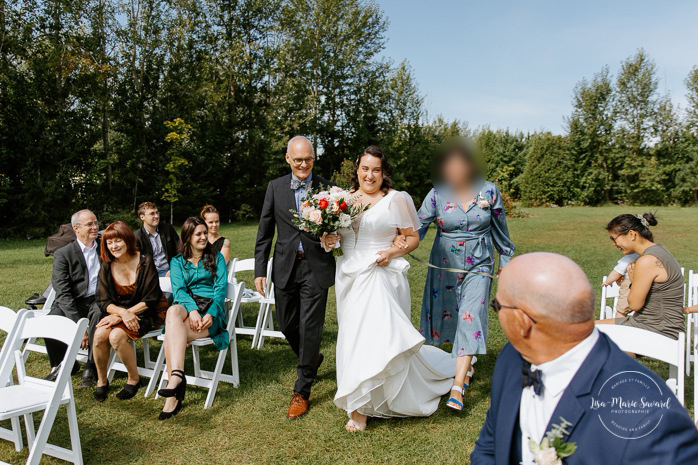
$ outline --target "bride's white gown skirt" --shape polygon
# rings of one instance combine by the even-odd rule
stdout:
[[[395,235],[395,227],[406,227],[404,222],[389,221],[395,208],[390,202],[397,192],[393,191],[362,216],[357,237],[352,229],[340,230],[344,255],[338,259],[335,285],[339,328],[336,353],[338,389],[334,401],[338,407],[350,413],[356,410],[365,415],[379,417],[429,416],[436,411],[441,397],[450,391],[455,373],[455,359],[448,353],[437,348],[424,345],[425,340],[410,321],[410,292],[407,274],[409,263],[403,258],[394,259],[386,268],[375,265],[376,252],[389,248]]]

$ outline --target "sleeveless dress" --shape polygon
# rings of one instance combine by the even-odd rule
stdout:
[[[355,220],[351,227],[339,230],[344,255],[338,258],[335,284],[339,329],[336,349],[337,371],[337,391],[334,401],[338,407],[350,413],[356,410],[365,415],[377,417],[429,416],[438,408],[440,397],[449,392],[455,373],[455,361],[450,354],[435,347],[424,345],[425,339],[414,327],[410,318],[411,301],[407,272],[410,266],[404,258],[394,258],[386,268],[376,265],[377,252],[390,248],[399,228],[413,228],[416,232],[421,224],[411,198],[406,192],[390,191],[386,196]]]
[[[680,266],[671,253],[661,245],[657,244],[647,248],[642,255],[650,255],[656,257],[662,264],[667,272],[668,278],[664,283],[653,283],[647,295],[643,308],[628,317],[616,319],[616,324],[631,326],[658,333],[673,339],[678,339],[678,334],[685,330],[685,316],[683,312],[683,292],[684,280]]]
[[[221,236],[215,242],[211,244],[211,248],[214,253],[214,256],[217,256],[221,251],[225,241],[225,237]]]

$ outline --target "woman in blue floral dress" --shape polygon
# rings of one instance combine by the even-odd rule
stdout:
[[[514,255],[515,247],[509,236],[502,198],[496,186],[482,177],[484,169],[478,162],[477,148],[461,139],[443,145],[437,167],[440,179],[426,197],[418,213],[421,221],[420,239],[424,238],[431,223],[436,222],[436,236],[429,260],[434,266],[484,273],[493,275],[495,267],[495,248],[500,255],[499,268],[504,267]],[[457,357],[457,371],[451,398],[446,405],[457,410],[462,410],[463,387],[468,388],[472,356],[486,353],[486,342],[488,334],[488,309],[492,278],[479,274],[453,272],[429,267],[422,304],[420,330],[428,344],[439,345],[448,342],[453,343],[452,356]]]

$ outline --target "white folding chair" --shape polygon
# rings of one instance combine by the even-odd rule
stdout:
[[[669,378],[666,382],[668,386],[677,397],[680,403],[684,406],[685,377],[684,365],[685,351],[685,332],[679,333],[677,341],[657,333],[629,326],[600,324],[595,327],[607,335],[619,346],[621,350],[661,361],[669,364]]]
[[[286,339],[285,335],[280,331],[274,329],[272,306],[275,306],[274,287],[272,279],[273,259],[270,259],[267,267],[267,275],[265,295],[260,301],[260,309],[256,326],[256,333],[253,339],[252,348],[261,349],[263,346],[265,337],[269,337],[282,339]]]
[[[9,308],[0,306],[0,331],[6,332],[5,343],[0,351],[0,367],[4,366],[5,360],[10,357],[11,352],[9,348],[10,346],[9,342],[14,336],[19,327],[20,320],[28,310],[21,310],[16,313]],[[0,428],[0,438],[14,443],[16,451],[20,451],[24,448],[21,430],[20,421],[18,417],[13,417],[11,420],[11,429]],[[10,385],[14,381],[10,378]]]
[[[202,387],[208,389],[208,394],[203,408],[210,408],[214,401],[218,385],[221,381],[231,384],[235,387],[239,387],[239,372],[237,348],[237,340],[235,336],[235,324],[245,286],[244,282],[238,283],[228,283],[228,290],[226,300],[228,311],[227,327],[230,339],[229,348],[219,351],[217,361],[213,371],[202,370],[200,362],[200,348],[214,345],[213,340],[209,338],[198,339],[191,342],[194,367],[194,376],[186,375],[187,385]],[[161,388],[165,387],[168,381],[168,371],[166,366],[163,343],[155,364],[155,373],[146,390],[146,396],[150,395],[158,385],[154,381],[162,370],[159,386]],[[226,356],[229,351],[232,366],[230,374],[223,373]],[[164,334],[157,339],[164,342]]]
[[[254,271],[254,267],[255,263],[253,258],[243,259],[234,258],[229,262],[228,269],[228,283],[237,283],[236,273]],[[243,310],[238,313],[237,324],[235,330],[237,335],[249,335],[256,336],[257,325],[253,326],[245,326],[243,318]],[[263,297],[258,291],[252,291],[255,286],[246,286],[246,296],[243,296],[241,304],[259,303]],[[260,321],[259,314],[257,320]]]
[[[695,352],[695,345],[698,340],[696,337],[696,329],[698,329],[698,321],[695,314],[691,313],[686,316],[686,339],[687,343],[686,348],[686,375],[690,377],[691,369],[691,363],[696,361]],[[684,285],[684,306],[689,307],[698,304],[698,299],[696,299],[698,287],[698,275],[695,274],[693,270],[689,270],[688,277],[688,283]]]
[[[235,332],[239,335],[253,335],[252,348],[260,349],[263,345],[264,337],[273,337],[285,339],[283,333],[274,329],[274,325],[272,311],[272,306],[275,305],[274,292],[274,286],[272,280],[273,258],[268,261],[266,275],[266,282],[265,297],[256,291],[243,298],[242,304],[259,303],[259,309],[255,326],[245,326],[242,316],[242,312],[239,312],[238,321],[238,325]],[[254,267],[255,263],[253,258],[240,260],[236,258],[230,261],[229,282],[237,282],[235,274],[239,272],[254,271]]]
[[[22,351],[22,355],[25,363],[31,352],[47,354],[46,347],[43,345],[37,344],[35,339],[33,338],[27,341]],[[41,309],[36,310],[32,310],[34,316],[48,315],[55,300],[56,293],[52,286],[51,286],[45,303]]]
[[[610,286],[603,286],[601,287],[600,320],[615,318],[615,313],[618,301],[620,288],[617,283],[614,283]],[[607,280],[607,276],[604,276],[602,280],[602,284]],[[612,302],[609,306],[609,302],[612,298]]]
[[[30,448],[27,464],[38,465],[43,454],[81,465],[83,461],[72,384],[70,380],[71,369],[89,321],[84,318],[75,323],[68,318],[50,315],[35,317],[32,312],[28,311],[20,317],[17,329],[12,338],[7,342],[9,353],[0,370],[0,420],[24,417],[28,443]],[[55,382],[27,376],[21,348],[25,341],[34,338],[49,338],[61,341],[67,345],[67,350],[61,365]],[[47,443],[60,404],[66,404],[71,443],[70,450]],[[43,411],[43,415],[39,429],[35,432],[32,413]],[[15,368],[17,373],[18,384],[9,386]]]

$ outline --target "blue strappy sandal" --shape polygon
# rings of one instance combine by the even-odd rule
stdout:
[[[458,411],[462,411],[464,407],[462,402],[459,401],[452,397],[447,401],[447,406],[452,409]],[[463,397],[465,394],[465,389],[469,388],[468,384],[464,383],[462,387],[455,385],[452,386],[451,391],[455,391],[460,393]],[[472,377],[474,373],[473,365],[477,362],[477,358],[474,355],[471,362],[471,366],[466,376],[470,377],[472,383]]]
[[[447,401],[447,406],[452,409],[458,411],[463,411],[463,403],[459,401],[452,397]],[[452,385],[451,391],[459,392],[463,397],[465,393],[465,389],[462,386]]]

